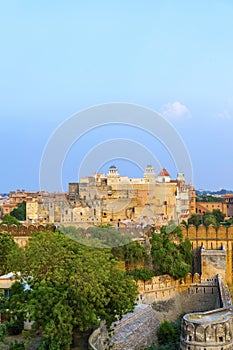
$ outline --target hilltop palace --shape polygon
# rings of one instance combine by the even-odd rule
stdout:
[[[163,168],[157,177],[151,165],[147,165],[143,178],[130,178],[126,176],[121,176],[115,166],[110,167],[107,175],[103,174],[97,173],[92,176],[81,178],[79,183],[69,183],[69,189],[68,194],[62,193],[57,193],[51,194],[45,193],[27,198],[27,223],[54,223],[66,225],[73,224],[86,226],[111,223],[120,226],[126,226],[132,224],[152,224],[158,226],[165,224],[170,220],[174,220],[178,223],[187,219],[190,214],[195,212],[195,191],[192,185],[187,185],[183,174],[179,173],[176,180],[172,180],[168,172]]]

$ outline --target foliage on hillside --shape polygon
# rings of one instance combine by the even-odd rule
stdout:
[[[127,274],[131,275],[135,281],[141,280],[143,281],[147,281],[149,280],[155,275],[153,270],[150,269],[146,267],[145,268],[135,269],[131,271],[128,271]]]
[[[215,202],[222,202],[222,198],[221,197],[211,196],[213,195],[208,195],[202,194],[204,195],[197,195],[196,200],[198,202],[212,202],[210,203]]]
[[[184,277],[191,271],[192,257],[191,248],[191,244],[188,238],[183,239],[182,231],[180,227],[174,225],[173,227],[166,226],[161,228],[160,233],[153,233],[152,237],[150,241],[151,245],[151,254],[153,261],[154,271],[156,275],[168,274],[176,279]]]

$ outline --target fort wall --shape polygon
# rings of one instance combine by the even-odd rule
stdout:
[[[194,254],[194,271],[202,275],[201,256],[201,248],[203,247],[207,250],[225,250],[226,257],[225,274],[225,278],[224,282],[229,283],[227,284],[232,285],[233,281],[233,265],[232,261],[233,239],[233,225],[228,228],[221,226],[217,229],[211,225],[207,228],[203,225],[201,225],[197,228],[191,224],[188,228],[182,225],[181,224],[182,232],[184,237],[188,237],[191,243]]]
[[[139,294],[139,298],[143,303],[150,304],[153,306],[160,321],[165,319],[172,320],[176,320],[180,314],[198,311],[206,311],[220,307],[218,281],[216,277],[203,280],[199,274],[195,273],[194,275],[188,274],[185,279],[175,280],[171,277],[167,275],[154,277],[149,281],[145,282],[141,281],[137,282]]]

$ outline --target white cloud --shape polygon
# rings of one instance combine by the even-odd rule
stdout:
[[[192,117],[191,116],[191,114],[189,110],[186,106],[181,103],[177,101],[178,102],[168,103],[161,108],[161,112],[167,119],[174,120],[181,120]]]
[[[232,118],[232,114],[228,109],[224,109],[224,110],[216,116],[220,119],[227,120],[231,120]]]

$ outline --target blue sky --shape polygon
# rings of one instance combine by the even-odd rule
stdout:
[[[233,108],[233,24],[233,4],[231,0],[149,1],[36,1],[11,0],[0,2],[0,34],[1,38],[0,75],[1,166],[0,181],[0,193],[19,188],[34,190],[39,189],[39,175],[40,161],[47,142],[54,130],[66,119],[76,112],[97,104],[113,102],[128,102],[145,106],[161,113],[177,130],[187,147],[192,161],[194,175],[193,180],[196,188],[216,189],[221,188],[233,189],[232,175],[233,171],[232,154]],[[75,181],[79,161],[78,152],[82,147],[82,153],[88,152],[90,145],[87,137],[85,144],[75,145],[65,162],[63,179],[65,188],[68,181]],[[141,175],[137,167],[123,162],[119,164],[120,172],[133,177]],[[161,165],[167,166],[172,176],[176,177],[176,171],[162,152],[158,155]],[[114,137],[116,131],[110,130],[108,136]],[[134,140],[134,133],[127,136]],[[89,135],[93,145],[93,137],[99,136]]]

